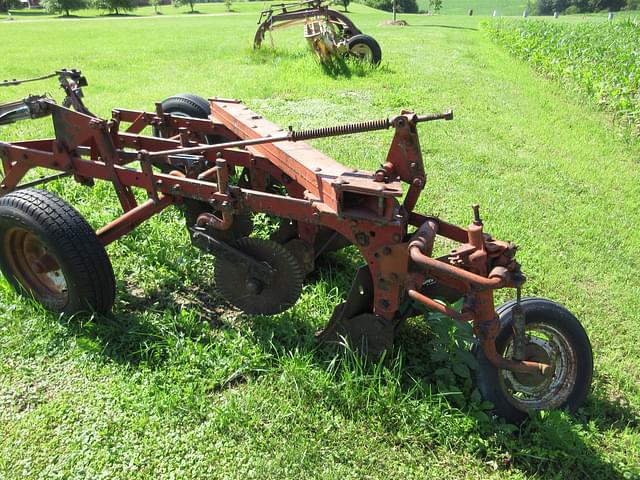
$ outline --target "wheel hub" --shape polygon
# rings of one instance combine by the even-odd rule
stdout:
[[[369,60],[372,58],[373,54],[371,50],[367,45],[361,44],[357,44],[350,48],[350,53],[356,57],[362,59]]]
[[[568,398],[576,381],[576,372],[575,353],[571,350],[569,340],[558,330],[548,325],[538,324],[527,324],[527,343],[525,349],[525,359],[551,365],[549,376],[536,373],[517,373],[507,370],[501,370],[499,379],[509,401],[522,410],[536,410],[556,408]],[[505,357],[510,358],[513,354],[513,338],[506,348]]]
[[[543,363],[549,365],[551,360],[545,349],[541,346],[534,343],[528,343],[525,348],[525,360],[534,362]],[[520,385],[531,387],[537,387],[547,382],[548,377],[540,373],[530,373],[514,372],[513,375]]]
[[[260,294],[263,288],[263,281],[262,283],[259,279],[253,278],[248,278],[246,284],[246,288],[248,293],[252,295],[256,295]]]
[[[68,288],[66,279],[58,262],[36,235],[21,227],[14,227],[7,232],[5,238],[4,253],[19,283],[27,290],[32,293],[38,301],[46,300],[52,300],[57,304],[63,307],[68,301]]]

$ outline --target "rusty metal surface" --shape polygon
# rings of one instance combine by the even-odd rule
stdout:
[[[478,208],[474,207],[473,222],[465,228],[412,211],[427,182],[417,128],[421,122],[452,118],[451,112],[422,116],[406,111],[391,119],[387,119],[299,131],[285,131],[235,100],[211,99],[210,119],[182,117],[164,113],[159,103],[154,113],[115,108],[112,119],[108,121],[52,103],[45,108],[52,114],[56,138],[0,144],[3,175],[0,185],[0,196],[21,187],[25,174],[39,166],[91,186],[96,179],[112,183],[125,213],[97,232],[104,245],[116,240],[153,215],[174,203],[189,202],[195,228],[210,232],[232,228],[235,216],[262,212],[291,222],[281,232],[283,249],[290,243],[292,257],[299,260],[303,273],[311,272],[315,260],[335,237],[358,248],[366,263],[366,281],[354,282],[355,288],[367,289],[365,294],[352,292],[348,303],[337,308],[324,336],[328,338],[344,331],[356,342],[367,336],[382,349],[392,344],[397,326],[402,323],[401,305],[411,300],[461,321],[473,321],[474,330],[488,358],[496,367],[518,373],[546,372],[549,366],[543,362],[506,359],[494,348],[498,326],[494,303],[494,289],[520,287],[525,280],[514,257],[516,249],[512,243],[495,240],[485,233]],[[385,163],[376,171],[355,170],[346,167],[303,142],[307,139],[389,129],[395,131]],[[460,312],[431,298],[425,291],[432,281],[465,300]],[[432,259],[433,244],[438,236],[459,244],[447,255]],[[135,188],[145,191],[149,199],[138,206],[133,193]],[[217,135],[226,142],[218,145],[205,145],[207,135]],[[147,127],[155,128],[164,138],[140,135]],[[404,183],[410,185],[402,201]]]
[[[68,300],[68,293],[66,281],[57,260],[48,250],[38,237],[31,232],[21,227],[13,227],[6,232],[3,239],[3,243],[0,247],[3,251],[3,258],[7,260],[19,283],[32,292],[36,299],[46,302],[51,305],[64,307]]]
[[[310,0],[308,1],[292,2],[273,5],[262,12],[259,21],[258,19],[259,26],[254,38],[254,48],[259,48],[263,42],[266,32],[279,28],[287,28],[311,18],[323,17],[329,23],[336,28],[339,35],[345,38],[349,38],[355,35],[361,34],[361,32],[351,20],[345,15],[337,11],[329,9],[322,0]]]

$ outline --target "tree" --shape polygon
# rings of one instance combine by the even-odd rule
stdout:
[[[119,15],[121,11],[130,11],[134,10],[137,6],[136,0],[93,0],[93,6],[98,9],[105,10],[113,12],[117,15]]]
[[[535,7],[536,13],[540,15],[550,15],[557,11],[558,12],[566,11],[583,13],[590,12],[594,12],[606,10],[613,11],[617,11],[629,5],[632,0],[536,0]]]
[[[194,6],[196,2],[196,0],[174,0],[174,5],[177,7],[189,5],[191,14],[192,13],[194,13]]]
[[[87,3],[86,0],[45,0],[44,5],[47,11],[51,13],[58,14],[63,14],[66,16],[70,16],[70,11],[82,9],[87,7]]]
[[[232,11],[232,4],[233,0],[224,0],[225,6],[227,11],[230,12]]]
[[[17,0],[0,0],[0,12],[4,13],[8,13],[10,9],[16,7],[18,2]]]
[[[442,0],[429,0],[428,3],[428,8],[431,13],[435,13],[439,12],[442,7]]]
[[[152,6],[153,6],[155,14],[158,15],[159,13],[158,9],[159,1],[160,0],[149,0],[149,4]]]
[[[395,0],[395,7],[398,13],[418,13],[418,6],[415,0]],[[365,0],[366,5],[374,8],[386,11],[392,12],[393,10],[394,4],[393,0]]]
[[[350,3],[350,0],[341,0],[341,2],[343,6],[345,12],[348,12],[348,7]]]

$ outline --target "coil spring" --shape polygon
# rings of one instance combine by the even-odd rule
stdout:
[[[322,128],[297,131],[289,130],[289,136],[291,141],[296,141],[333,136],[345,135],[349,134],[386,129],[390,128],[391,124],[390,119],[382,119],[363,122],[348,124]]]

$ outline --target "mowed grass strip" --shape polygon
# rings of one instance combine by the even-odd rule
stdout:
[[[624,123],[633,125],[635,132],[640,132],[640,38],[640,24],[630,18],[612,23],[585,23],[573,24],[544,21],[497,21],[484,23],[484,27],[495,40],[515,56],[527,62],[539,72],[573,87],[574,91],[592,99],[599,105],[611,112]]]
[[[465,225],[471,220],[470,203],[480,202],[487,229],[496,237],[521,244],[520,259],[529,278],[525,293],[559,300],[581,318],[591,338],[596,358],[595,391],[575,419],[558,412],[538,416],[520,429],[482,418],[476,400],[438,392],[434,371],[447,363],[433,359],[427,347],[434,343],[434,327],[420,318],[410,322],[399,340],[400,352],[381,366],[363,365],[350,356],[332,363],[331,353],[316,349],[313,336],[348,289],[357,262],[352,251],[334,256],[306,283],[301,301],[289,311],[276,317],[249,317],[232,310],[215,294],[212,276],[214,261],[192,249],[178,211],[168,210],[109,248],[118,280],[118,301],[112,317],[57,319],[13,294],[4,280],[0,282],[0,476],[11,478],[192,478],[337,477],[608,478],[637,475],[640,462],[640,346],[637,324],[640,294],[637,257],[639,213],[638,143],[619,136],[603,115],[537,75],[479,32],[476,18],[409,16],[409,28],[382,27],[387,16],[353,4],[353,21],[382,44],[383,65],[374,70],[348,63],[347,68],[326,72],[310,56],[299,29],[274,33],[275,49],[251,52],[256,15],[118,20],[8,22],[0,26],[4,77],[22,78],[64,66],[81,68],[88,77],[87,104],[105,118],[113,107],[152,108],[154,102],[179,92],[242,98],[251,108],[284,126],[313,127],[392,115],[407,107],[422,113],[453,108],[457,119],[419,127],[429,184],[417,209]],[[313,142],[322,151],[353,167],[375,169],[384,159],[392,134],[382,132]],[[117,201],[109,184],[90,190],[65,181],[50,187],[77,207],[96,228],[118,215]],[[3,141],[52,136],[50,118],[1,128]],[[0,101],[13,100],[39,89],[34,84],[0,91]]]

